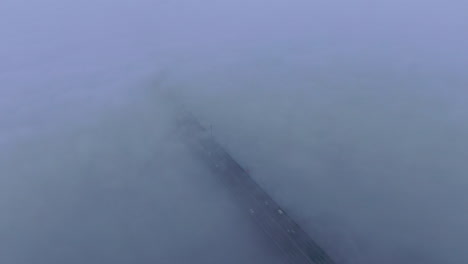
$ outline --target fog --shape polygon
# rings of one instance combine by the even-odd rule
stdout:
[[[462,1],[373,1],[237,0],[111,1],[3,0],[0,7],[0,263],[283,263],[279,252],[241,210],[227,188],[189,153],[177,136],[173,123],[173,105],[163,96],[168,90],[206,125],[212,128],[212,134],[338,263],[463,263],[468,261],[467,159],[468,155],[467,91],[468,83],[468,30],[467,4]]]

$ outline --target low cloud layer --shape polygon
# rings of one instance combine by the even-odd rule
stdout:
[[[468,68],[466,4],[461,1],[396,1],[385,3],[363,0],[351,2],[269,1],[192,1],[63,1],[49,0],[40,2],[7,0],[0,3],[0,198],[0,246],[8,252],[0,257],[3,263],[155,263],[271,263],[281,261],[251,223],[236,210],[235,202],[186,151],[172,131],[170,105],[158,91],[169,90],[206,124],[212,126],[214,135],[291,214],[341,263],[461,263],[468,259],[464,246],[468,241],[466,179],[468,149],[465,100],[468,81],[465,73]]]

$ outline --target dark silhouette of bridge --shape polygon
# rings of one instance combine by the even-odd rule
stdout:
[[[178,132],[191,151],[209,167],[215,174],[221,178],[235,196],[243,209],[249,214],[253,220],[263,232],[276,246],[282,253],[287,261],[292,264],[301,264],[305,263],[322,264],[331,264],[335,263],[291,217],[264,191],[262,187],[257,184],[249,174],[214,138],[210,129],[203,127],[199,121],[188,111],[180,110],[177,114],[177,122]]]

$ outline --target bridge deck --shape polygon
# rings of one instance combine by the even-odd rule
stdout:
[[[183,112],[177,114],[177,124],[182,137],[189,147],[216,175],[220,176],[232,192],[234,193],[242,207],[250,214],[252,218],[284,255],[288,262],[294,264],[304,263],[323,264],[330,264],[335,263],[288,214],[257,184],[243,167],[218,143],[207,129],[203,127],[200,123],[194,116],[187,112]]]

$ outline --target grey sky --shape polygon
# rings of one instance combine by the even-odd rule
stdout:
[[[66,1],[52,0],[36,1],[4,0],[0,4],[0,157],[1,229],[0,246],[12,253],[3,256],[4,263],[61,263],[81,250],[87,252],[76,262],[100,263],[117,258],[108,252],[120,251],[121,263],[185,263],[194,255],[200,263],[218,263],[224,253],[241,263],[271,262],[276,257],[252,235],[248,220],[235,213],[223,215],[224,209],[234,206],[220,186],[214,187],[206,173],[173,141],[166,106],[153,90],[170,88],[206,123],[212,125],[216,138],[253,172],[253,176],[343,263],[465,263],[468,258],[465,247],[468,243],[467,183],[468,133],[467,117],[468,57],[468,4],[461,0],[435,1],[412,0],[408,1],[204,0]],[[179,230],[178,237],[152,240],[157,250],[131,248],[146,239],[151,240],[146,230],[171,223]],[[188,207],[210,207],[216,197],[225,197],[208,216],[184,211]],[[100,235],[102,240],[116,243],[94,245],[93,228],[114,220]],[[53,254],[53,247],[61,238],[73,242],[61,255]],[[208,218],[216,219],[215,230],[193,231]],[[166,203],[173,197],[187,198],[191,193],[194,204]],[[135,217],[120,217],[121,212],[142,215],[154,222],[139,223]],[[191,235],[180,251],[200,254],[169,253],[179,249],[179,238]],[[42,248],[34,241],[40,237],[57,238]],[[168,218],[158,218],[150,208],[160,208]],[[121,207],[107,209],[106,199],[115,200]],[[119,223],[138,225],[135,230],[121,230]],[[136,244],[116,242],[128,234]],[[187,170],[204,180],[195,183],[187,174]],[[97,218],[86,222],[82,209]],[[211,256],[207,249],[216,244],[218,253]],[[221,245],[228,243],[234,250],[228,254]],[[66,221],[66,232],[54,225]],[[190,218],[187,226],[179,222],[181,218]],[[83,227],[83,235],[72,231]],[[67,205],[77,204],[76,210]]]

